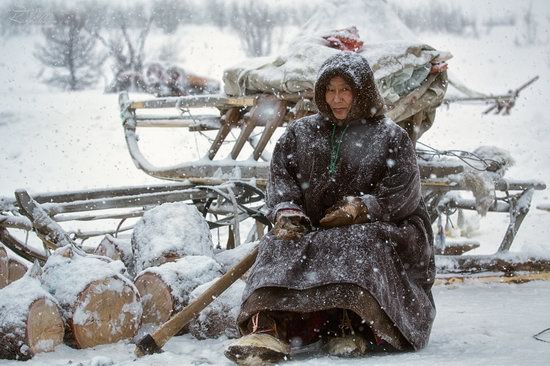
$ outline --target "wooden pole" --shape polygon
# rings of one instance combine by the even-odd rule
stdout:
[[[246,272],[255,262],[258,252],[257,245],[244,259],[233,267],[221,277],[208,289],[183,309],[166,322],[152,334],[148,334],[137,343],[134,353],[139,357],[149,354],[162,352],[161,348],[165,345],[167,341],[177,333],[216,298],[221,294]]]
[[[37,234],[44,243],[52,249],[55,249],[62,246],[74,244],[67,234],[48,214],[25,190],[17,190],[15,193],[18,205],[19,205],[21,212],[31,220]]]

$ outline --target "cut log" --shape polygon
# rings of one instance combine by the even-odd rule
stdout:
[[[27,274],[19,281],[15,282],[0,290],[0,358],[26,360],[31,358],[37,353],[50,351],[63,342],[64,332],[64,325],[61,310],[55,299],[42,288],[40,282],[41,268],[36,263]]]
[[[132,245],[136,274],[149,267],[158,266],[167,262],[171,262],[188,255],[206,256],[213,257],[211,234],[207,222],[195,206],[179,202],[175,203],[166,203],[146,212],[134,229],[132,237]]]
[[[145,327],[156,327],[167,321],[174,313],[179,311],[188,304],[190,292],[200,285],[210,281],[221,274],[221,268],[219,264],[211,258],[206,256],[188,256],[175,261],[177,262],[166,263],[157,267],[151,267],[143,271],[136,277],[135,284],[142,298],[143,312],[142,325]]]
[[[96,248],[94,254],[101,256],[105,256],[114,260],[121,260],[124,264],[129,272],[133,275],[133,254],[130,240],[124,240],[115,238],[111,235],[107,234]]]
[[[243,280],[239,279],[217,298],[196,317],[189,323],[189,332],[198,339],[217,338],[223,335],[229,338],[235,338],[239,337],[239,333],[236,322],[240,309],[242,297],[246,284]],[[215,280],[200,286],[191,293],[191,300],[195,299],[213,284]]]
[[[111,343],[134,337],[139,327],[142,311],[138,292],[134,285],[127,278],[120,274],[121,263],[117,261],[107,262],[100,257],[88,256],[78,253],[70,246],[66,246],[55,251],[49,258],[45,265],[42,281],[45,287],[56,299],[60,303],[67,326],[65,340],[69,345],[79,348],[85,348],[103,344]]]
[[[0,244],[0,289],[3,288],[8,285],[9,272],[8,271],[8,255],[6,250],[2,244]]]
[[[135,285],[141,297],[143,309],[142,322],[143,326],[151,324],[158,325],[163,323],[168,320],[174,309],[182,306],[178,303],[177,298],[172,296],[172,292],[170,287],[158,274],[147,272],[143,272],[135,279]]]
[[[69,325],[76,345],[80,348],[92,347],[101,344],[113,343],[123,339],[129,339],[136,335],[141,314],[141,309],[136,290],[118,277],[109,277],[104,279],[95,281],[89,284],[86,289],[79,294],[78,299],[74,307],[75,311]],[[140,316],[134,317],[137,313]]]
[[[8,282],[11,283],[16,281],[24,276],[28,269],[27,265],[23,262],[19,260],[12,257],[11,256],[8,260]]]

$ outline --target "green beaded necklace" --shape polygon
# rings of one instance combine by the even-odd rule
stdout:
[[[342,142],[345,133],[348,127],[348,124],[341,133],[339,139],[335,141],[336,124],[333,125],[331,140],[331,152],[329,168],[329,175],[331,176],[335,173],[337,164],[339,159],[340,146]]]

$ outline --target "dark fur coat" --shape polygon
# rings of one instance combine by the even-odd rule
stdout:
[[[326,61],[320,72],[315,88],[315,100],[320,113],[291,123],[276,145],[271,163],[267,202],[272,220],[280,209],[290,208],[302,210],[310,219],[314,229],[299,240],[288,241],[278,240],[270,233],[262,239],[258,258],[248,278],[239,321],[242,329],[251,315],[261,310],[311,312],[333,308],[350,309],[370,324],[373,331],[398,349],[420,349],[427,344],[435,314],[435,308],[431,292],[435,274],[432,230],[422,199],[419,174],[414,147],[405,131],[384,115],[382,99],[376,89],[372,72],[366,60],[357,54],[343,52]],[[328,229],[319,228],[319,222],[327,209],[346,196],[360,196],[368,209],[370,222]],[[352,88],[354,100],[347,120],[337,125],[324,96],[329,79],[337,75],[343,77]],[[336,169],[333,174],[329,173],[330,156],[335,142],[340,137],[341,143]]]

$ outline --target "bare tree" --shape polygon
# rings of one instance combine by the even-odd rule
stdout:
[[[272,40],[274,28],[282,22],[282,13],[267,3],[253,0],[234,2],[230,8],[229,25],[232,28],[240,35],[245,51],[248,56],[259,56],[268,55],[272,49]]]
[[[124,90],[141,91],[145,90],[145,84],[143,81],[143,68],[145,57],[145,43],[151,27],[153,17],[149,15],[136,37],[129,28],[124,19],[120,21],[119,29],[114,36],[107,39],[100,35],[99,32],[93,32],[96,37],[108,50],[109,54],[113,60],[113,68],[114,78],[106,90],[108,92],[118,92]]]
[[[101,75],[101,66],[105,60],[104,56],[98,55],[95,50],[96,39],[85,30],[86,19],[84,15],[71,11],[58,11],[53,14],[54,20],[53,24],[44,27],[43,32],[45,39],[45,44],[39,47],[35,55],[45,66],[52,69],[51,75],[45,79],[45,83],[70,90],[80,90],[94,85]]]

